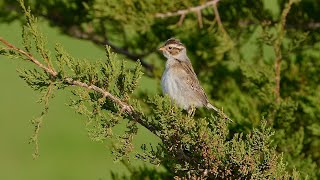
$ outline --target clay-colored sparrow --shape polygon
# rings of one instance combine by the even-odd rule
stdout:
[[[197,76],[194,71],[191,63],[187,55],[186,51],[186,47],[177,39],[172,38],[167,40],[165,44],[161,47],[159,49],[167,59],[166,63],[166,67],[164,72],[162,76],[161,84],[162,88],[164,94],[168,94],[170,98],[174,100],[180,107],[188,111],[189,115],[193,113],[196,107],[205,107],[219,112],[219,110],[211,104],[208,100],[207,96],[198,81]]]

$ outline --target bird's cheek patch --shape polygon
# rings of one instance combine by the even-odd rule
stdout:
[[[175,55],[176,55],[180,52],[179,51],[178,49],[172,49],[171,51],[170,49],[170,54]]]

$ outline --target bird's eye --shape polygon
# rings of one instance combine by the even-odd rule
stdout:
[[[169,46],[168,48],[171,50],[173,48]]]

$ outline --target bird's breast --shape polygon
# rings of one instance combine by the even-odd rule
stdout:
[[[188,73],[187,69],[178,61],[174,61],[170,59],[168,59],[166,64],[166,68],[163,74],[161,82],[162,89],[164,94],[168,94],[170,98],[176,102],[180,107],[184,109],[188,109],[192,106],[196,107],[200,107],[207,103],[206,97],[203,91],[197,81],[192,82],[192,74]],[[200,89],[194,89],[198,87]]]
[[[173,97],[180,94],[181,88],[181,81],[177,73],[174,69],[170,68],[167,68],[164,72],[162,78],[162,85],[164,93],[166,93]]]
[[[176,101],[182,108],[187,109],[188,106],[185,101],[187,101],[185,94],[184,89],[187,90],[180,76],[182,75],[177,71],[176,70],[178,69],[170,68],[166,68],[166,69],[163,74],[161,82],[162,89],[164,94],[168,94],[170,98]]]

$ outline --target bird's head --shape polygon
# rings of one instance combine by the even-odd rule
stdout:
[[[179,40],[174,38],[169,38],[163,46],[159,48],[160,52],[161,50],[163,54],[167,59],[173,58],[176,59],[183,61],[181,60],[187,60],[188,58],[186,52],[186,48]]]

